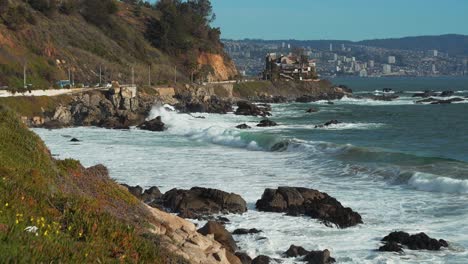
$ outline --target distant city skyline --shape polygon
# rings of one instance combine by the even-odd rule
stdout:
[[[410,36],[454,34],[468,35],[468,1],[452,0],[395,0],[391,1],[377,0],[318,0],[314,1],[306,0],[295,0],[294,3],[278,0],[238,0],[234,1],[218,0],[211,0],[218,19],[212,25],[221,28],[222,38],[231,39],[242,39],[249,38],[273,40],[278,39],[296,39],[300,40],[317,39],[361,40],[383,38],[396,38]]]

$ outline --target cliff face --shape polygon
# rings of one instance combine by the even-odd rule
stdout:
[[[232,79],[238,74],[236,67],[231,59],[227,59],[219,54],[205,53],[201,53],[197,60],[200,65],[209,65],[213,68],[214,72],[213,81],[222,81]]]

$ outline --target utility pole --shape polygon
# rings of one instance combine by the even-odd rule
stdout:
[[[151,88],[151,65],[150,63],[148,70],[148,84]]]
[[[68,80],[70,83],[71,86],[71,70],[72,69],[68,68],[68,78],[69,76]]]
[[[24,76],[24,87],[26,90],[27,86],[27,72],[26,74],[27,66],[25,61],[23,72]]]
[[[102,83],[102,65],[98,66],[100,67],[99,70],[99,87],[101,87]]]
[[[175,85],[177,82],[177,66],[175,66],[175,70],[174,75]]]

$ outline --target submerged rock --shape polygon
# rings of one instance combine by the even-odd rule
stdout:
[[[211,234],[214,236],[214,239],[224,246],[227,250],[233,253],[237,251],[238,248],[231,234],[226,230],[222,224],[213,221],[209,221],[205,226],[198,230],[199,233],[205,235],[205,236]]]
[[[137,127],[143,130],[147,130],[157,132],[161,132],[165,130],[166,130],[165,124],[162,121],[160,116],[159,116],[154,119],[149,121],[146,121]]]
[[[236,235],[240,235],[255,234],[261,233],[263,231],[254,228],[250,229],[245,229],[242,228],[234,230],[232,234]]]
[[[315,113],[319,111],[317,108],[311,107],[313,108],[310,108],[305,112],[310,113]]]
[[[421,93],[417,93],[412,96],[414,97],[422,97],[424,98],[436,96],[439,95],[434,91],[425,91]]]
[[[450,104],[454,102],[459,102],[466,101],[462,98],[460,98],[458,97],[450,99],[444,100],[431,97],[429,98],[417,101],[415,102],[420,104],[423,103],[438,104]]]
[[[76,138],[73,138],[69,141],[72,142],[79,142],[81,141]]]
[[[304,258],[305,261],[309,264],[326,264],[335,263],[336,261],[335,259],[330,256],[330,251],[326,249],[322,251],[312,251],[307,254]]]
[[[243,252],[236,252],[235,255],[236,256],[238,257],[242,264],[250,264],[252,263],[252,259],[247,253]]]
[[[322,125],[316,125],[315,128],[322,128],[327,127],[333,125],[339,124],[342,123],[337,120],[332,120],[330,121],[329,121]]]
[[[430,237],[424,233],[420,233],[412,235],[401,231],[393,232],[388,235],[381,240],[386,244],[378,249],[380,251],[394,251],[398,252],[402,251],[401,246],[402,245],[407,247],[411,250],[428,250],[435,251],[439,250],[443,247],[448,247],[448,242],[442,239],[438,240]]]
[[[267,264],[272,263],[271,258],[267,256],[263,255],[259,255],[261,256],[258,256],[252,260],[252,264]]]
[[[456,93],[453,91],[444,91],[438,96],[443,97],[449,97],[454,95]]]
[[[280,187],[277,189],[266,189],[262,196],[262,198],[256,202],[256,207],[259,211],[274,212],[282,212],[294,216],[305,215],[315,219],[321,220],[324,223],[329,226],[333,224],[341,228],[345,228],[357,225],[363,223],[361,217],[358,213],[347,207],[343,207],[341,203],[334,198],[325,193],[312,189],[292,187]]]
[[[261,121],[260,122],[257,126],[258,127],[268,127],[277,126],[277,123],[273,121],[268,119],[265,119]]]
[[[251,127],[246,124],[239,124],[241,125],[236,126],[236,128],[241,129],[251,129]]]
[[[284,251],[283,256],[290,258],[294,258],[302,256],[304,256],[310,253],[310,251],[306,250],[302,247],[293,245],[291,245],[289,249],[285,252]]]
[[[193,219],[220,213],[224,214],[231,213],[243,213],[247,211],[246,201],[240,196],[236,194],[213,189],[195,187],[189,190],[185,190],[173,189],[165,193],[161,198],[160,205],[166,208],[184,218],[193,218]]]

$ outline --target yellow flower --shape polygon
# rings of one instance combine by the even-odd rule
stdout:
[[[19,224],[19,220],[17,218],[15,222],[17,223],[15,224]]]
[[[44,236],[47,236],[48,235],[48,231],[47,230],[44,232]]]
[[[9,207],[9,203],[7,203],[9,202],[5,203],[5,207]]]

